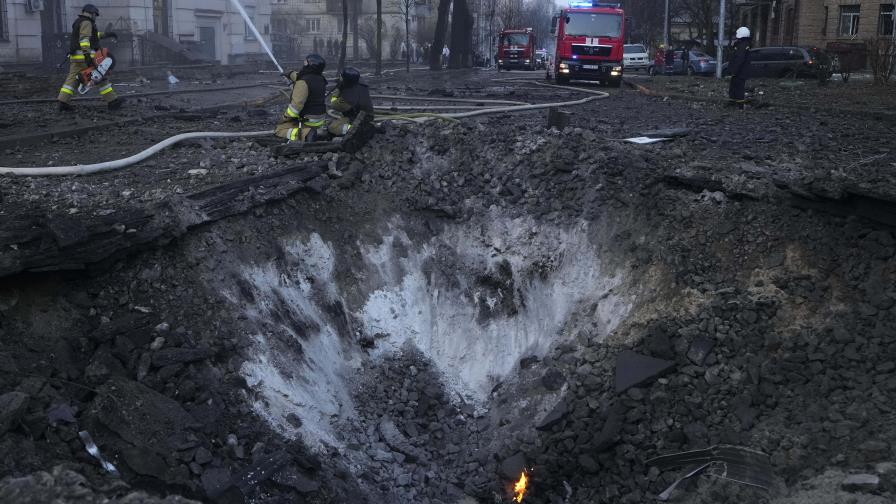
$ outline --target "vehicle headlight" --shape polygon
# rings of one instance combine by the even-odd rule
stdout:
[[[527,59],[523,61],[527,64],[531,62],[529,61],[531,60]]]
[[[622,66],[614,66],[612,69],[613,72],[621,72],[622,70]]]
[[[499,59],[498,61],[499,63],[503,63],[504,62],[503,59]]]
[[[567,63],[560,63],[559,68],[562,69],[568,69],[569,67]]]

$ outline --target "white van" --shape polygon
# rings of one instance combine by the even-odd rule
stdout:
[[[625,71],[647,69],[650,62],[647,51],[644,45],[640,44],[624,44],[623,64]]]

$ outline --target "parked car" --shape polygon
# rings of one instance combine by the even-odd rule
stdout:
[[[764,47],[751,50],[751,77],[759,78],[764,77],[778,78],[785,77],[806,77],[828,79],[832,73],[831,58],[821,49],[814,47],[780,46]]]
[[[716,60],[710,56],[698,50],[690,50],[688,64],[687,68],[684,67],[682,58],[684,50],[676,50],[675,52],[673,67],[673,74],[685,75],[710,75],[715,73],[716,69]],[[648,66],[648,72],[651,76],[659,73],[663,73],[663,65],[656,65],[652,60]]]
[[[646,69],[651,61],[644,45],[640,44],[624,44],[623,65],[625,71]]]

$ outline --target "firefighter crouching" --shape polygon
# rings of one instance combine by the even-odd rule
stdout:
[[[289,142],[298,141],[313,141],[326,131],[326,112],[325,97],[327,80],[322,76],[325,66],[325,61],[320,55],[310,54],[306,57],[304,67],[298,72],[292,71],[285,75],[294,83],[290,102],[275,130],[275,135],[282,138],[286,138]]]
[[[342,114],[342,117],[331,122],[328,129],[329,133],[333,136],[343,136],[348,133],[353,121],[361,111],[367,112],[367,120],[373,120],[373,106],[367,85],[360,83],[360,72],[352,67],[346,67],[341,74],[340,80],[330,98],[330,106],[336,111]]]
[[[67,111],[75,109],[69,102],[73,97],[79,84],[78,76],[84,70],[94,64],[93,59],[99,47],[99,40],[107,38],[117,38],[116,34],[112,32],[103,33],[96,30],[96,19],[99,15],[99,9],[94,4],[86,4],[77,18],[73,25],[70,39],[69,62],[69,71],[67,77],[60,90],[58,97],[59,111]],[[114,110],[120,108],[124,100],[116,95],[111,83],[108,79],[104,79],[95,85],[106,102],[109,109]]]

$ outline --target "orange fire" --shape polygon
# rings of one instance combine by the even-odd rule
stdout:
[[[527,474],[523,471],[519,479],[514,486],[514,490],[515,496],[513,500],[518,503],[521,503],[527,488],[528,480]]]

